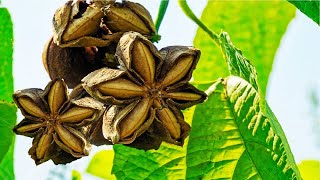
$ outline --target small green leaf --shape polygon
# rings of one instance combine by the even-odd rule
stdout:
[[[86,171],[88,173],[101,178],[110,180],[117,179],[114,177],[116,176],[111,174],[112,167],[113,163],[114,155],[114,151],[112,150],[104,150],[95,154],[89,164]]]
[[[282,127],[275,127],[273,122],[278,120],[274,117],[269,116],[263,110],[259,94],[253,86],[243,79],[235,76],[232,76],[218,81],[209,89],[210,94],[207,102],[203,104],[197,105],[194,116],[198,118],[193,121],[187,152],[187,179],[286,179],[290,179],[294,178],[301,179],[290,149],[285,137],[277,131]]]
[[[82,176],[80,172],[75,170],[72,170],[72,180],[82,180]]]
[[[310,18],[319,25],[320,25],[320,1],[318,0],[287,0],[291,3],[299,9],[299,10]]]
[[[306,180],[319,180],[320,178],[320,161],[316,160],[303,160],[298,166],[301,173],[303,179]]]
[[[209,1],[202,14],[201,20],[211,31],[219,32],[222,30],[228,32],[234,45],[241,49],[246,58],[250,60],[251,64],[255,67],[258,74],[258,81],[262,92],[265,95],[269,76],[272,69],[273,61],[282,37],[286,30],[289,23],[295,15],[295,8],[285,1],[272,0],[270,1]],[[201,58],[193,75],[194,75],[195,81],[209,81],[215,80],[221,77],[229,76],[228,67],[219,47],[215,45],[212,39],[203,30],[199,28],[194,40],[194,46],[201,50]]]
[[[222,49],[226,55],[228,67],[231,74],[232,75],[238,76],[244,79],[250,83],[257,91],[258,89],[257,74],[256,70],[249,60],[245,58],[241,51],[235,47],[233,45],[228,34],[229,33],[223,32],[220,35],[221,45]]]

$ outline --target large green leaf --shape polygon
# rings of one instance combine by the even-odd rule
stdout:
[[[15,105],[11,104],[12,100],[13,87],[12,64],[13,42],[13,28],[11,18],[9,13],[6,8],[0,8],[0,100],[4,100],[0,102],[0,134],[2,138],[0,145],[0,179],[14,179],[13,163],[14,141],[14,135],[12,129],[16,122],[16,110]]]
[[[0,100],[4,100],[10,102],[12,101],[13,85],[12,68],[13,46],[13,28],[11,18],[9,13],[7,9],[5,8],[0,8],[0,88]]]
[[[214,84],[210,90],[213,95],[209,96],[209,100],[203,105],[199,105],[196,110],[195,117],[202,117],[194,121],[192,125],[194,129],[195,135],[191,134],[187,157],[187,162],[191,162],[188,159],[192,159],[193,164],[188,170],[187,176],[202,178],[202,176],[207,176],[207,178],[224,178],[220,175],[228,177],[228,173],[231,179],[245,178],[249,178],[257,176],[263,179],[270,178],[267,171],[264,171],[266,168],[276,173],[271,179],[277,178],[280,172],[285,172],[283,178],[298,177],[296,178],[301,179],[288,143],[280,124],[263,97],[259,92],[256,69],[244,56],[240,50],[233,46],[229,36],[226,32],[222,32],[219,37],[221,49],[225,54],[230,73],[240,77],[232,77],[232,80],[221,80]],[[233,124],[239,127],[238,130],[243,142],[242,147],[234,148],[239,145],[234,133],[225,127],[230,127],[230,121],[232,121],[229,110],[223,104],[229,104],[234,122],[241,120],[243,124]],[[205,147],[201,144],[207,144],[217,137],[218,144],[215,140],[213,146],[208,146],[208,152],[214,152],[217,154],[205,155],[205,157],[193,156],[190,151],[196,154],[201,154],[196,148],[192,150],[192,146]],[[239,160],[235,158],[232,162],[226,154],[231,153],[233,157],[240,150]],[[208,128],[207,138],[202,134],[197,132],[204,127]],[[265,141],[266,150],[268,153],[262,154],[260,143]],[[209,117],[214,120],[215,126],[210,126],[206,125]],[[259,134],[259,127],[268,133],[266,137],[266,132]],[[249,159],[243,158],[242,153],[247,153]],[[200,142],[200,146],[197,138],[194,139],[197,135],[201,137]],[[196,129],[195,124],[198,123],[200,128]],[[255,169],[251,168],[250,172],[245,168],[255,167]],[[207,169],[204,171],[200,172],[196,169]],[[215,106],[222,110],[223,111],[215,110]],[[195,163],[197,157],[201,162]],[[211,115],[213,111],[217,118]],[[264,158],[269,158],[269,164]],[[215,103],[214,97],[219,98]],[[211,157],[217,161],[207,159]],[[233,167],[235,172],[229,171]],[[224,116],[227,119],[218,119]],[[245,133],[252,134],[247,137]],[[252,166],[247,164],[252,161]],[[243,82],[239,82],[241,76]],[[287,169],[293,169],[292,173]],[[221,89],[217,88],[219,83]],[[243,146],[245,151],[241,152]],[[226,147],[231,146],[231,150]],[[224,155],[219,157],[220,153]],[[201,110],[202,106],[206,107]],[[243,125],[248,128],[241,127]],[[275,169],[279,169],[277,173]],[[206,151],[202,148],[201,151]]]
[[[243,51],[243,53],[251,62],[256,68],[258,75],[259,82],[262,92],[265,93],[274,58],[282,37],[286,30],[288,24],[295,15],[295,8],[285,1],[280,1],[277,0],[273,1],[208,1],[208,3],[202,14],[201,20],[205,24],[213,31],[218,32],[222,29],[231,35],[233,43]],[[202,53],[200,61],[194,74],[195,81],[204,81],[215,80],[220,77],[224,77],[229,75],[228,68],[224,58],[219,47],[215,45],[208,35],[203,30],[198,29],[194,42],[194,46],[200,49]]]
[[[263,97],[264,95],[259,92],[258,84],[257,79],[257,74],[255,69],[250,63],[244,56],[240,50],[233,46],[229,36],[226,32],[222,32],[219,37],[220,43],[221,48],[224,53],[226,57],[227,63],[229,67],[229,72],[233,75],[235,75],[245,79],[246,81],[250,82],[250,86],[252,86],[255,91],[261,96],[263,96],[259,98],[259,107],[264,114],[270,119],[271,119],[270,123],[273,128],[274,133],[282,140],[284,151],[289,153],[285,154],[287,155],[289,164],[295,165],[294,159],[284,133],[280,125],[268,104]],[[209,109],[211,106],[206,107]],[[195,117],[199,117],[196,114]],[[254,104],[251,105],[254,106]]]
[[[279,127],[274,126],[276,118],[267,114],[261,104],[261,98],[255,88],[245,80],[235,76],[233,76],[217,81],[210,89],[211,93],[206,103],[197,106],[194,115],[198,119],[193,121],[187,152],[187,178],[198,179],[290,179],[294,177],[301,179],[290,149],[285,138],[281,133],[277,133]],[[206,126],[206,130],[202,129]]]
[[[295,6],[302,12],[310,18],[319,25],[320,25],[320,1],[318,0],[287,0]]]

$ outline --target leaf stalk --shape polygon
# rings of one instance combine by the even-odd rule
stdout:
[[[169,0],[161,0],[161,1],[158,12],[157,18],[155,22],[155,27],[157,32],[159,31],[160,27],[161,24],[167,9],[169,2]]]
[[[193,12],[189,6],[186,0],[178,0],[178,2],[181,8],[185,14],[203,30],[207,33],[214,42],[220,47],[221,45],[220,38],[218,34],[211,30],[198,18],[197,17]]]

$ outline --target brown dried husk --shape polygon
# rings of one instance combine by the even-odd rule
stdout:
[[[103,112],[103,104],[100,103],[89,97],[74,99],[76,100],[70,100],[68,96],[68,90],[66,85],[61,79],[57,79],[48,83],[48,84],[44,90],[38,89],[27,89],[16,92],[13,96],[13,98],[18,107],[26,118],[13,128],[13,131],[18,134],[30,137],[34,137],[33,144],[29,151],[29,153],[37,165],[51,159],[56,163],[68,162],[77,158],[88,155],[91,146],[83,132],[83,126],[89,125],[101,116]],[[63,131],[67,131],[72,134],[72,138],[77,138],[77,141],[81,141],[81,151],[76,152],[67,145],[64,144],[56,132],[55,127],[59,120],[59,116],[73,107],[86,108],[93,110],[91,116],[84,117],[76,122],[60,122],[60,126],[64,128]],[[37,117],[28,113],[31,110],[25,110],[26,105],[21,106],[19,98],[27,98],[31,105],[37,106],[44,113],[45,117]],[[60,107],[55,108],[58,114],[55,121],[52,120],[48,101],[50,98],[54,100],[58,100],[56,103]],[[44,146],[40,142],[41,137],[46,135],[54,138],[47,143],[42,151],[45,154],[40,156],[36,155],[38,146]],[[66,160],[59,159],[62,149],[74,157],[66,156],[63,152],[62,155],[66,157]],[[42,125],[30,129],[29,125],[34,123]],[[51,87],[58,87],[64,89],[51,91]],[[74,141],[68,137],[63,138],[67,138],[69,142]],[[60,148],[53,149],[51,148],[57,146]],[[50,94],[52,92],[56,92],[59,94]],[[22,128],[27,126],[29,127],[22,130]],[[60,84],[62,86],[57,86],[56,83]],[[58,98],[64,101],[59,102]],[[60,94],[57,92],[61,92],[64,94]],[[34,107],[26,107],[30,109]],[[48,125],[48,120],[50,121]]]
[[[74,2],[70,0],[56,11],[53,19],[54,35],[54,42],[61,47],[88,47],[92,46],[101,47],[106,47],[113,43],[117,43],[123,34],[128,31],[140,31],[135,28],[135,22],[141,21],[143,26],[144,26],[149,30],[146,32],[139,32],[150,39],[154,39],[154,37],[160,37],[157,33],[152,19],[150,14],[141,4],[125,1],[119,3],[112,0],[108,1],[93,1],[89,4],[82,0]],[[122,11],[121,16],[114,19],[110,19],[115,9]],[[125,17],[129,11],[134,14],[129,17]],[[131,23],[127,23],[129,18]],[[121,24],[119,28],[117,24]]]
[[[62,48],[58,46],[50,39],[47,44],[43,52],[42,59],[45,67],[51,79],[63,78],[69,87],[72,88],[79,84],[80,84],[82,78],[91,72],[95,70],[106,66],[109,64],[112,66],[116,66],[114,59],[110,59],[110,62],[104,62],[108,61],[103,57],[106,52],[102,49],[93,56],[85,52],[85,49],[80,47],[78,48]],[[110,54],[114,54],[111,51]]]
[[[78,1],[74,3],[70,0],[55,12],[53,19],[54,34],[53,38],[55,43],[61,47],[85,47],[96,46],[101,47],[108,46],[110,43],[115,42],[121,37],[120,33],[116,33],[109,36],[105,38],[98,37],[99,33],[101,20],[104,15],[101,9],[101,4],[98,3],[88,4],[84,1]]]
[[[139,33],[143,35],[149,39],[152,39],[157,33],[151,16],[147,9],[142,6],[141,4],[128,1],[122,1],[121,3],[117,2],[115,3],[111,3],[106,6],[104,6],[103,11],[105,15],[104,20],[104,22],[108,28],[112,33],[116,33],[120,32],[124,33],[130,31],[134,31]],[[139,26],[143,26],[146,31],[142,31],[142,29],[136,28]],[[115,15],[120,11],[124,11],[119,16]],[[112,16],[117,16],[117,18],[113,18]],[[129,23],[127,22],[130,21]]]

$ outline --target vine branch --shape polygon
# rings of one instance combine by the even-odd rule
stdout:
[[[155,27],[157,32],[158,32],[163,19],[167,9],[169,2],[169,0],[161,0],[161,1],[158,12],[157,18],[155,22]]]
[[[220,39],[218,34],[213,31],[212,31],[198,18],[196,16],[190,8],[186,0],[178,0],[180,6],[184,13],[203,30],[209,35],[211,39],[213,39],[215,43],[219,46],[221,45]]]

